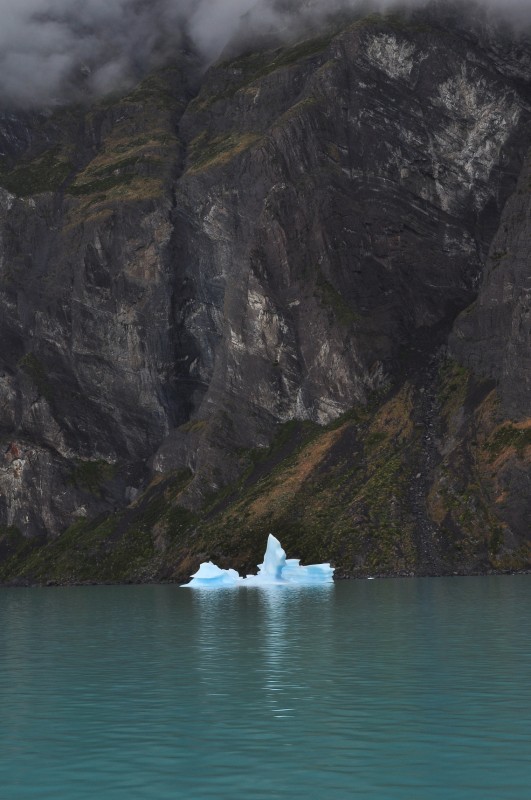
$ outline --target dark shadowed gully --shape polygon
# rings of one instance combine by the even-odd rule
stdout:
[[[373,15],[341,21],[295,43],[252,48],[203,71],[194,52],[181,51],[166,68],[153,72],[128,95],[52,113],[5,113],[0,120],[0,580],[9,583],[180,580],[205,558],[245,570],[258,562],[268,532],[278,535],[288,551],[309,561],[332,560],[340,576],[467,573],[524,570],[531,566],[531,446],[530,385],[531,43],[490,25],[473,26],[431,11],[408,15]]]

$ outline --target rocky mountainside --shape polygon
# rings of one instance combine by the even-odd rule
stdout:
[[[190,48],[123,97],[110,97],[88,108],[67,108],[51,114],[4,112],[0,118],[0,580],[20,583],[182,579],[205,557],[245,570],[256,563],[270,531],[302,559],[331,559],[343,576],[374,574],[447,574],[528,569],[531,558],[530,290],[528,245],[531,208],[531,41],[493,25],[432,11],[406,15],[372,15],[344,20],[289,45],[269,43],[223,59],[205,71]]]

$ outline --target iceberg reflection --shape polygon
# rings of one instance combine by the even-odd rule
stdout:
[[[234,569],[223,569],[210,562],[203,562],[186,587],[211,588],[242,586],[287,585],[308,585],[333,583],[334,568],[328,563],[301,566],[299,559],[288,559],[278,539],[270,533],[263,563],[258,566],[258,574],[242,578]]]

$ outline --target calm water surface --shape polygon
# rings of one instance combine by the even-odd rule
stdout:
[[[107,587],[0,591],[0,798],[8,800],[101,798],[111,800],[185,798],[247,800],[263,798],[376,798],[380,800],[489,800],[529,800],[531,793],[531,576],[487,578],[398,580],[344,583],[316,589],[274,588],[203,592],[170,587]]]

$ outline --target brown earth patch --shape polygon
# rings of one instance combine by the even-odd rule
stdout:
[[[305,447],[297,459],[296,463],[285,473],[281,477],[270,490],[259,497],[250,505],[248,511],[254,519],[260,518],[277,506],[300,491],[304,483],[314,472],[340,438],[350,423],[346,423],[337,429],[326,433],[317,440]]]

